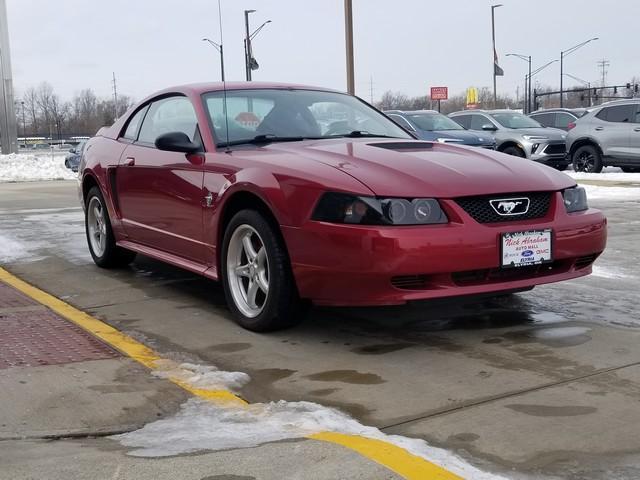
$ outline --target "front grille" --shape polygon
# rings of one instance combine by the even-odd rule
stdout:
[[[428,288],[427,275],[405,275],[403,276],[396,276],[391,278],[391,284],[395,287],[399,289],[406,290],[423,290]]]
[[[564,155],[566,152],[566,146],[563,142],[558,144],[549,144],[544,151],[545,154],[552,155]]]
[[[491,223],[517,221],[522,220],[540,218],[544,217],[549,210],[552,194],[551,192],[533,192],[530,193],[496,194],[488,196],[463,197],[455,199],[456,203],[462,208],[474,219],[480,223]],[[516,198],[522,197],[527,197],[530,201],[529,208],[526,213],[513,215],[504,216],[497,213],[490,204],[490,200]]]
[[[535,278],[566,272],[570,269],[572,263],[565,261],[556,261],[549,264],[503,269],[499,268],[475,270],[452,273],[451,277],[454,283],[458,286],[468,286],[498,283]]]

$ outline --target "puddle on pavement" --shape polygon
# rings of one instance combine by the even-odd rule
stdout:
[[[591,340],[591,336],[586,334],[592,329],[583,327],[553,327],[551,328],[542,328],[509,332],[505,333],[500,337],[515,343],[538,343],[555,348],[577,346],[585,343]]]
[[[309,375],[304,377],[314,381],[339,382],[353,384],[360,384],[371,385],[385,383],[386,381],[376,374],[370,373],[363,373],[353,370],[332,370]]]
[[[581,406],[553,406],[530,404],[511,404],[504,406],[507,408],[517,412],[532,416],[541,417],[563,417],[585,415],[593,413],[597,411],[597,407]]]
[[[250,373],[251,377],[260,385],[270,384],[275,382],[289,377],[298,371],[296,370],[276,368],[266,368],[268,369],[251,370]]]
[[[210,346],[208,349],[218,352],[225,353],[231,353],[246,350],[252,347],[252,343],[221,343],[223,344],[218,344]]]
[[[327,389],[322,389],[312,390],[306,393],[310,394],[308,395],[317,396],[327,396],[332,394],[340,390],[339,388],[325,388]]]
[[[381,344],[367,345],[351,349],[352,352],[365,355],[380,355],[394,352],[416,345],[412,343],[396,343],[394,344]]]

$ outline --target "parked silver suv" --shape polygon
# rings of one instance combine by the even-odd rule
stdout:
[[[570,162],[566,157],[565,143],[566,133],[558,129],[544,127],[534,120],[514,110],[467,110],[452,113],[448,116],[464,127],[471,130],[478,130],[492,134],[496,141],[496,150],[520,157],[525,157],[540,163],[551,166],[560,170],[564,170]]]
[[[640,172],[640,99],[628,99],[605,103],[597,107],[587,114],[569,125],[570,129],[567,136],[567,151],[576,171],[594,172],[599,173],[604,166],[620,166],[624,172]]]

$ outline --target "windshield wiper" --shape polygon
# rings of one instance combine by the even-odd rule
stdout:
[[[219,147],[223,147],[247,144],[259,145],[278,142],[292,142],[305,140],[309,139],[313,139],[315,137],[291,136],[283,137],[272,134],[261,134],[249,139],[236,140],[227,142],[218,143],[216,146]]]
[[[386,135],[378,134],[373,134],[366,131],[355,130],[348,133],[344,134],[329,135],[322,138],[344,137],[353,138],[365,137],[370,138],[376,137],[385,138],[400,138],[398,137],[394,137]]]

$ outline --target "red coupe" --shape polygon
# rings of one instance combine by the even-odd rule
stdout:
[[[103,268],[129,264],[138,252],[222,282],[230,309],[241,326],[260,332],[291,325],[301,317],[300,307],[309,301],[321,305],[388,305],[429,298],[523,291],[538,285],[587,275],[606,243],[606,220],[602,213],[588,207],[585,191],[569,177],[541,164],[488,150],[419,141],[381,113],[356,97],[330,90],[294,85],[247,83],[214,83],[170,88],[150,96],[87,143],[79,178],[81,202],[85,208],[88,245],[95,263]]]

